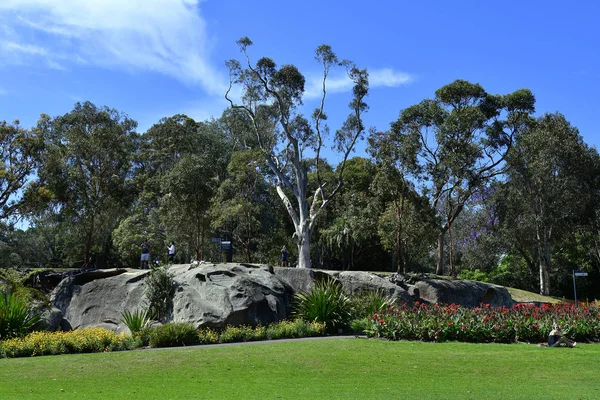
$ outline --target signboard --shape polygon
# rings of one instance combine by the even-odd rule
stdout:
[[[212,238],[212,242],[215,243],[221,243],[221,238],[217,237],[213,237],[215,238]]]
[[[576,277],[584,277],[588,276],[588,272],[579,270],[573,270],[573,275]]]
[[[223,250],[227,250],[231,249],[231,242],[229,241],[221,241],[221,249]]]

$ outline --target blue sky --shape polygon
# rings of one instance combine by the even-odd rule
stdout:
[[[222,98],[228,82],[224,60],[240,57],[235,41],[245,35],[255,41],[250,53],[255,59],[267,55],[280,64],[295,63],[307,78],[309,93],[319,72],[318,65],[313,59],[314,49],[325,42],[340,56],[370,70],[372,88],[368,98],[370,109],[365,118],[366,125],[385,131],[402,109],[433,95],[436,89],[458,78],[480,83],[489,93],[505,94],[520,88],[531,88],[537,99],[537,113],[560,111],[578,128],[588,144],[600,147],[600,32],[597,23],[600,5],[594,1],[405,1],[320,1],[134,0],[0,0],[0,120],[20,120],[24,127],[34,126],[41,112],[55,116],[70,112],[75,102],[88,100],[120,110],[139,122],[139,131],[143,132],[162,117],[183,113],[200,120],[219,115],[227,104]],[[333,131],[346,114],[350,88],[340,75],[334,75],[327,109]],[[317,104],[309,97],[305,102],[311,110]]]

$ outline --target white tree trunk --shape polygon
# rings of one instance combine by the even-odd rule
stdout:
[[[538,257],[540,280],[540,295],[550,296],[550,277],[549,273],[551,265],[551,242],[549,230],[545,228],[537,228],[538,253]]]
[[[302,241],[298,241],[298,268],[311,268],[310,249],[310,232],[306,232],[304,237]]]

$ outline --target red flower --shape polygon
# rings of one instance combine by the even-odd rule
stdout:
[[[445,323],[449,326],[452,326],[453,324],[453,322],[449,321],[448,321]]]
[[[386,322],[382,319],[380,319],[379,322],[380,325],[384,325],[385,323]]]
[[[488,317],[484,317],[483,321],[485,322],[489,322],[489,318]]]

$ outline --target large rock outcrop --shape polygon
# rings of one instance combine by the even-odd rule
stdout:
[[[408,288],[407,284],[403,287],[387,279],[372,273],[360,271],[346,271],[338,273],[333,273],[332,276],[341,282],[344,292],[351,295],[357,295],[366,293],[379,291],[391,298],[398,301],[411,301],[411,297],[408,292]]]
[[[506,288],[501,286],[485,283],[461,280],[426,279],[415,283],[421,298],[429,303],[448,304],[456,304],[467,307],[476,307],[482,304],[488,304],[493,307],[507,306],[507,308],[515,304]]]
[[[207,264],[175,265],[168,269],[174,278],[175,292],[170,321],[193,323],[197,327],[223,327],[227,325],[254,325],[275,322],[289,317],[294,293],[310,290],[317,281],[331,278],[339,281],[347,294],[357,294],[373,291],[381,291],[386,295],[402,301],[422,300],[431,303],[453,303],[469,307],[487,304],[494,306],[510,306],[514,303],[505,287],[476,282],[458,280],[426,279],[410,284],[401,276],[380,276],[374,273],[355,271],[323,271],[308,269],[285,268],[246,264]],[[120,320],[122,311],[146,308],[145,298],[147,270],[114,269],[89,271],[66,277],[54,290],[50,300],[55,307],[46,319],[49,325],[55,326],[61,315],[60,328],[67,329],[85,327],[102,327],[119,331],[127,329]]]
[[[285,282],[264,268],[231,264],[202,264],[198,265],[174,265],[169,270],[173,275],[176,287],[171,320],[179,322],[190,322],[199,327],[220,327],[231,325],[269,323],[286,318],[290,310],[293,289]],[[64,279],[53,292],[51,300],[55,307],[62,311],[64,318],[61,326],[74,328],[95,326],[121,331],[127,329],[120,320],[122,310],[133,310],[145,307],[144,292],[146,288],[145,279],[150,271],[130,270],[99,270],[83,273]]]

